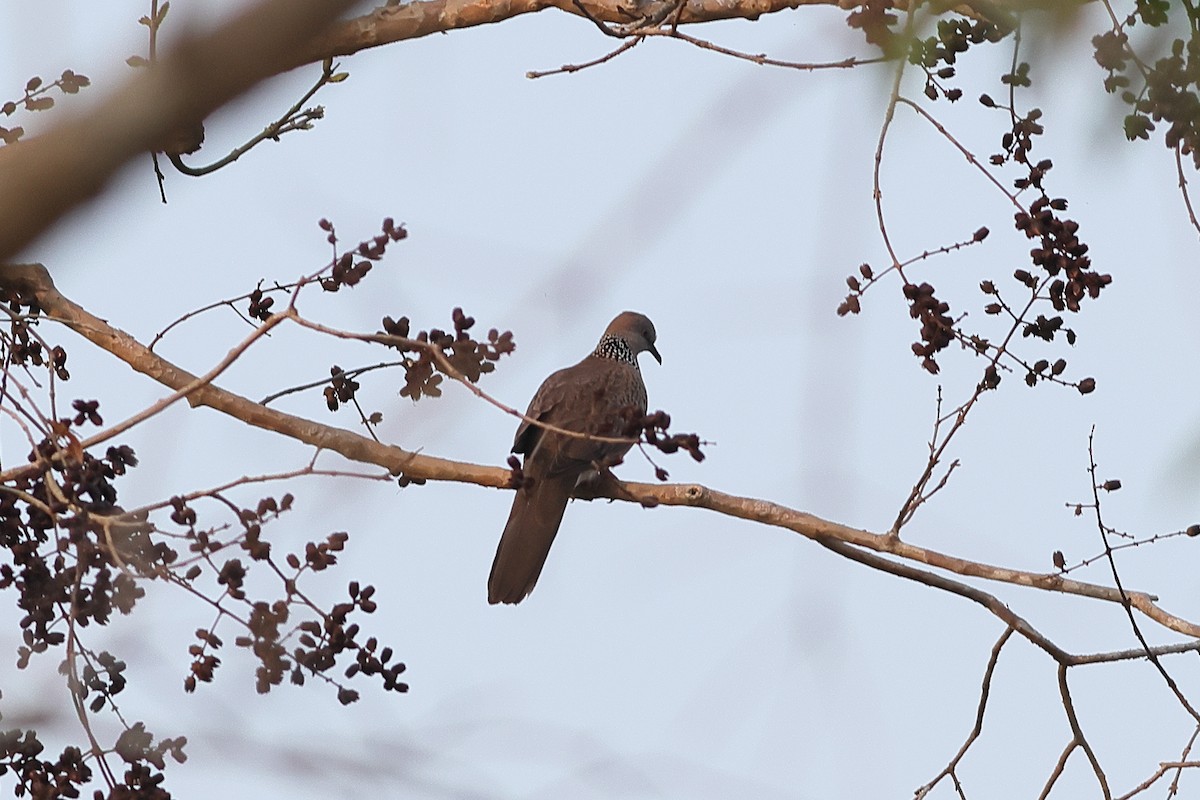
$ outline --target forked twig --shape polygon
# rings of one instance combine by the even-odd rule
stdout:
[[[961,798],[964,796],[956,770],[963,757],[981,734],[994,671],[1001,651],[1015,630],[1008,626],[993,646],[989,660],[987,664],[982,682],[974,726],[961,747],[943,770],[928,783],[916,791],[914,800],[923,800],[943,778],[950,777]]]

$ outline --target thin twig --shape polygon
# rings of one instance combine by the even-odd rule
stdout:
[[[235,162],[249,151],[268,139],[277,141],[281,134],[311,125],[311,119],[319,118],[323,112],[320,107],[316,109],[307,109],[301,114],[302,107],[322,88],[331,83],[338,65],[327,59],[322,65],[322,71],[314,85],[281,116],[241,146],[235,147],[223,158],[202,167],[193,167],[184,163],[180,154],[168,153],[167,156],[173,166],[183,174],[194,177],[204,176]]]
[[[737,59],[751,62],[759,65],[770,66],[809,72],[821,70],[840,69],[847,69],[870,64],[886,63],[887,59],[880,57],[869,58],[849,57],[837,61],[825,62],[798,62],[772,58],[763,53],[755,54],[737,50],[718,45],[708,40],[682,33],[671,27],[662,28],[638,29],[638,35],[648,37],[662,37],[680,40],[702,49]]]
[[[1067,679],[1068,664],[1060,664],[1058,670],[1058,678],[1060,694],[1070,727],[1074,735],[1074,742],[1083,750],[1089,761],[1102,791],[1105,800],[1111,800],[1111,795],[1106,776],[1091,746],[1083,732],[1075,710]]]
[[[825,538],[817,538],[818,543],[846,557],[877,569],[967,598],[983,606],[1009,626],[1060,663],[1069,663],[1072,656],[1061,648],[993,595],[963,583],[864,551],[843,541]]]
[[[215,29],[187,38],[160,57],[158,64],[141,70],[105,98],[105,102],[82,114],[65,116],[44,133],[23,142],[19,148],[0,147],[0,264],[5,262],[73,208],[96,195],[128,161],[158,146],[166,135],[183,125],[192,124],[251,88],[260,81],[293,65],[298,45],[310,40],[351,4],[351,0],[263,0],[244,6]]]
[[[1193,227],[1200,233],[1200,221],[1198,221],[1190,196],[1188,189],[1188,181],[1186,177],[1182,161],[1182,145],[1178,143],[1174,148],[1174,152],[1178,178],[1178,184],[1188,215],[1189,220]]]
[[[1170,539],[1188,535],[1186,529],[1163,534],[1157,534],[1141,539],[1137,539],[1114,545],[1109,548],[1114,553],[1121,550],[1140,547],[1144,545],[1149,545]],[[1106,560],[1109,554],[1106,550],[1095,555],[1085,558],[1074,564],[1063,568],[1062,572],[1065,574],[1089,566],[1097,561]],[[1091,508],[1090,504],[1086,506],[1068,503],[1066,507],[1081,509],[1085,507]]]
[[[234,488],[255,484],[277,482],[303,477],[351,478],[373,480],[391,480],[392,476],[387,473],[365,473],[340,470],[316,469],[311,461],[306,467],[283,472],[240,477],[214,487],[187,492],[176,496],[186,503],[202,498],[222,493]],[[172,500],[164,500],[139,507],[126,513],[124,517],[133,517],[149,513],[172,505]]]
[[[1078,745],[1078,742],[1073,738],[1065,747],[1060,755],[1039,796],[1038,800],[1046,800],[1058,779],[1062,774],[1070,755]]]
[[[1122,605],[1135,635],[1149,659],[1183,708],[1200,725],[1200,713],[1193,707],[1175,681],[1152,650],[1133,614],[1131,603],[1128,599],[1117,568],[1112,548],[1108,540],[1107,528],[1103,521],[1100,507],[1099,486],[1094,450],[1094,438],[1095,430],[1094,425],[1088,438],[1089,474],[1092,480],[1092,490],[1096,523],[1099,530],[1115,585],[1122,599]]]
[[[382,333],[366,334],[336,329],[296,315],[291,320],[302,327],[343,339],[403,347],[425,351],[436,362],[438,369],[465,387],[479,398],[509,415],[517,418],[530,425],[565,436],[596,442],[632,445],[638,443],[640,439],[629,437],[616,437],[569,430],[526,415],[517,409],[505,404],[481,389],[453,366],[439,347],[429,342]]]
[[[560,74],[568,74],[577,72],[603,64],[632,49],[645,39],[641,36],[636,36],[628,39],[616,48],[602,56],[595,59],[577,64],[565,64],[555,69],[540,71],[527,71],[526,76],[529,80]]]
[[[1178,789],[1178,783],[1184,769],[1200,767],[1200,762],[1188,761],[1187,757],[1200,732],[1200,726],[1196,727],[1188,741],[1179,760],[1171,762],[1161,762],[1157,770],[1140,784],[1125,794],[1118,797],[1114,800],[1127,800],[1148,789],[1168,772],[1174,770],[1176,773],[1167,792],[1168,799],[1177,795]]]
[[[962,792],[956,772],[957,767],[968,750],[982,733],[983,723],[994,672],[1001,651],[1015,630],[1008,626],[994,645],[984,673],[974,726],[961,747],[943,770],[928,783],[916,791],[914,800],[922,800],[945,777],[950,776],[961,796]]]
[[[209,385],[240,357],[247,349],[271,330],[290,316],[286,313],[273,315],[227,353],[225,357],[206,373],[143,410],[112,426],[87,438],[81,444],[86,449],[114,438],[161,412],[180,400],[186,398],[197,390]]]
[[[1173,798],[1178,792],[1180,779],[1184,768],[1200,766],[1200,763],[1188,761],[1188,757],[1200,734],[1200,726],[1197,726],[1194,730],[1183,750],[1178,761],[1169,766],[1177,771],[1173,778],[1169,789],[1168,796]]]
[[[329,384],[331,380],[330,376],[322,379],[283,389],[268,395],[258,402],[263,405],[268,405],[279,398]],[[389,361],[367,366],[343,370],[340,374],[348,378],[352,378],[375,370],[403,366],[405,361]]]

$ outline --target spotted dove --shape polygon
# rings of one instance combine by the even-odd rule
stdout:
[[[604,442],[562,435],[523,420],[516,433],[511,452],[524,454],[522,486],[518,489],[494,559],[488,583],[488,603],[518,603],[533,590],[558,529],[569,498],[577,484],[619,460],[632,446],[627,443]],[[652,322],[642,314],[626,311],[617,316],[608,326],[593,352],[576,364],[553,373],[543,382],[529,405],[526,417],[563,429],[607,437],[621,437],[630,411],[643,416],[648,398],[636,357],[645,350],[661,363],[661,357],[655,347],[656,334]]]

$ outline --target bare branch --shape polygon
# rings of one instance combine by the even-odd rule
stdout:
[[[337,23],[293,53],[292,67],[333,57],[349,55],[366,49],[452,30],[502,22],[512,18],[550,8],[616,25],[629,24],[632,20],[627,5],[615,0],[585,0],[580,10],[572,0],[418,0],[410,2],[379,7],[365,15]],[[685,24],[740,18],[755,20],[763,15],[810,5],[837,6],[836,0],[690,0],[680,9],[679,24]]]
[[[277,119],[268,125],[260,132],[245,143],[235,148],[223,157],[205,166],[194,167],[184,163],[181,155],[169,152],[168,157],[173,166],[180,172],[188,176],[197,177],[203,176],[236,162],[240,157],[261,143],[268,140],[278,141],[282,134],[291,131],[310,128],[313,120],[323,115],[322,107],[304,109],[304,105],[323,87],[334,82],[337,64],[327,59],[322,66],[322,71],[314,85]]]
[[[60,294],[54,287],[45,268],[36,264],[0,268],[0,283],[35,293],[41,308],[50,316],[155,380],[178,392],[187,389],[187,400],[194,406],[208,406],[245,423],[284,435],[314,447],[334,451],[353,461],[375,464],[417,479],[466,482],[499,488],[511,488],[510,470],[442,459],[375,442],[355,433],[286,414],[211,384],[202,384],[199,378],[155,354],[126,333],[107,324]],[[644,505],[658,504],[704,508],[735,517],[791,530],[828,546],[830,541],[858,548],[855,558],[865,562],[866,550],[887,554],[963,576],[1081,596],[1113,603],[1127,603],[1164,627],[1200,639],[1200,625],[1171,614],[1157,606],[1153,595],[1072,580],[1056,573],[1033,573],[970,560],[904,542],[897,537],[849,527],[765,500],[730,495],[695,484],[670,484],[618,483],[619,490],[604,491],[600,496],[624,500],[633,498]],[[980,591],[959,583],[957,589],[926,580],[928,584],[960,593],[988,606],[986,600],[967,593]],[[0,474],[2,482],[39,468],[30,464]],[[1061,661],[1071,657],[1052,645],[1047,651]],[[1026,636],[1015,616],[1003,617]],[[994,612],[1003,615],[1002,602],[995,600]]]
[[[1084,735],[1075,710],[1067,679],[1068,664],[1059,664],[1058,677],[1061,697],[1074,737],[1073,743],[1082,749],[1087,757],[1103,793],[1104,800],[1111,800],[1111,794],[1105,774],[1090,744]]]
[[[553,75],[574,73],[606,63],[634,47],[643,41],[643,37],[637,36],[628,39],[616,48],[597,58],[577,64],[565,64],[557,68],[541,71],[528,71],[525,76],[530,79],[536,79]]]
[[[560,435],[600,442],[619,444],[636,444],[640,440],[630,437],[607,436],[565,429],[528,416],[519,410],[500,401],[481,389],[452,365],[440,348],[418,340],[399,337],[384,333],[364,334],[336,329],[298,316],[293,316],[293,321],[303,327],[342,339],[389,345],[402,345],[424,349],[430,354],[441,371],[462,385],[482,400],[511,416],[529,424]]]
[[[154,65],[143,69],[95,110],[76,118],[64,119],[44,135],[0,149],[0,217],[6,221],[0,229],[0,263],[9,258],[70,209],[100,192],[116,170],[137,154],[155,149],[168,132],[199,120],[265,78],[294,66],[295,42],[308,40],[351,4],[350,0],[263,0],[210,33],[187,39]]]
[[[552,8],[612,25],[627,25],[638,20],[632,14],[642,12],[651,22],[657,9],[673,19],[670,27],[737,18],[755,20],[765,15],[807,6],[845,7],[844,0],[689,0],[660,10],[661,3],[634,3],[635,12],[619,0],[586,0],[577,7],[576,0],[415,0],[403,3],[390,0],[387,4],[359,17],[336,23],[295,53],[292,67],[319,61],[325,58],[349,55],[365,49],[453,30],[501,22],[519,16]],[[1003,29],[1012,29],[1015,23],[1010,11],[990,0],[972,0],[956,5],[955,11],[977,19],[988,19]],[[896,0],[890,4],[897,10],[908,10],[908,0]]]
[[[661,37],[677,39],[702,49],[764,66],[772,66],[809,72],[832,69],[848,69],[868,64],[882,63],[886,60],[882,57],[868,58],[850,57],[832,62],[799,62],[776,59],[769,57],[764,53],[749,53],[721,46],[702,38],[692,36],[679,32],[673,27],[639,30],[636,34],[640,37]]]
[[[1121,580],[1108,536],[1109,529],[1103,521],[1100,505],[1099,486],[1094,449],[1094,438],[1095,432],[1094,426],[1088,438],[1089,474],[1092,480],[1093,508],[1096,524],[1099,531],[1116,588],[1122,598],[1122,604],[1127,615],[1133,632],[1150,660],[1180,704],[1195,721],[1200,725],[1200,714],[1192,705],[1158,658],[1153,652],[1132,611],[1132,603],[1126,600],[1127,593]]]
[[[868,552],[840,540],[829,538],[817,538],[820,544],[846,557],[881,571],[886,572],[964,597],[982,605],[1008,625],[1061,664],[1072,662],[1073,656],[1062,649],[1023,618],[1014,612],[996,596],[956,580],[905,564],[896,562]]]
[[[1176,144],[1174,151],[1178,180],[1178,184],[1187,213],[1191,224],[1200,234],[1200,223],[1197,219],[1188,188],[1188,181],[1185,174],[1182,161],[1182,145]]]
[[[351,460],[379,465],[394,472],[406,472],[423,479],[463,481],[485,486],[504,487],[509,485],[509,470],[456,462],[410,452],[397,447],[382,445],[360,435],[285,414],[213,385],[203,385],[189,392],[187,399],[191,405],[210,407],[248,424],[288,436],[311,446],[336,452]],[[124,361],[131,367],[177,392],[196,383],[198,377],[155,354],[128,334],[99,319],[60,294],[54,287],[48,272],[39,264],[0,267],[0,283],[36,292],[41,306],[48,316],[66,325],[93,343]],[[26,466],[4,472],[0,480],[8,480],[32,467]]]
[[[914,800],[922,800],[946,776],[950,776],[962,795],[956,771],[957,767],[968,750],[981,734],[993,675],[1001,651],[1015,629],[1008,627],[1001,635],[993,647],[984,673],[974,727],[956,754],[942,771],[931,781],[916,791]]]
[[[1180,654],[1190,652],[1200,652],[1200,639],[1168,645],[1161,645],[1148,648],[1140,647],[1116,651],[1073,656],[1071,660],[1071,666],[1098,663],[1109,663],[1167,655]]]
[[[1116,800],[1127,800],[1148,789],[1168,772],[1173,770],[1176,774],[1168,791],[1167,797],[1177,796],[1179,779],[1182,774],[1183,769],[1200,767],[1200,762],[1188,761],[1188,756],[1200,733],[1200,725],[1193,732],[1184,748],[1179,760],[1171,762],[1162,762],[1157,770],[1147,779],[1124,795],[1119,796]]]

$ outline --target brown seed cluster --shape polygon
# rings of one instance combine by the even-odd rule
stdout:
[[[326,292],[337,292],[343,287],[353,287],[359,284],[371,270],[373,263],[383,258],[389,245],[407,238],[407,230],[389,217],[383,220],[380,233],[369,239],[361,241],[354,249],[337,255],[326,269],[327,273],[318,277],[318,283]],[[261,283],[243,299],[250,301],[245,312],[249,318],[265,322],[272,315],[275,299],[269,293],[282,293],[295,290],[296,284],[274,286],[264,290]],[[326,219],[321,219],[317,225],[326,232],[326,241],[336,249],[338,240],[333,223]]]
[[[86,76],[69,69],[63,71],[58,79],[48,84],[39,76],[33,76],[27,82],[24,88],[24,95],[20,99],[7,101],[0,105],[0,116],[9,117],[21,110],[28,112],[46,111],[54,107],[56,100],[48,93],[56,88],[66,95],[71,95],[90,85],[90,79]],[[11,128],[0,127],[0,141],[5,145],[10,145],[20,140],[26,134],[22,126],[15,126]]]
[[[330,384],[325,387],[323,391],[327,406],[330,411],[337,411],[340,404],[351,402],[360,387],[359,383],[351,378],[341,367],[335,365],[330,369],[331,377]]]
[[[1102,289],[1112,282],[1111,275],[1092,272],[1088,245],[1080,241],[1077,234],[1079,226],[1074,220],[1060,218],[1056,212],[1067,209],[1067,200],[1060,198],[1052,200],[1044,194],[1032,203],[1028,212],[1018,212],[1015,217],[1015,227],[1029,238],[1037,240],[1040,244],[1032,249],[1030,255],[1032,263],[1053,279],[1047,287],[1054,310],[1077,312],[1084,297],[1098,298]],[[1036,288],[1037,283],[1022,270],[1016,277],[1031,288]],[[1041,174],[1050,168],[1050,161],[1042,161],[1035,170]]]
[[[913,37],[910,42],[907,60],[924,71],[926,78],[924,93],[929,100],[935,101],[942,97],[953,103],[962,97],[962,90],[956,87],[947,87],[942,82],[955,77],[957,56],[968,51],[971,46],[1000,40],[1005,33],[991,22],[960,17],[938,20],[934,34],[925,38]]]
[[[1189,8],[1174,8],[1167,2],[1140,2],[1119,26],[1092,39],[1095,61],[1108,73],[1103,83],[1107,92],[1118,95],[1131,109],[1124,119],[1124,132],[1129,140],[1148,140],[1159,124],[1167,123],[1162,142],[1170,149],[1178,148],[1181,155],[1190,156],[1195,167],[1200,169],[1200,38],[1191,19],[1189,38],[1159,39],[1165,46],[1160,57],[1135,56],[1126,29],[1142,24],[1156,28],[1167,27],[1171,14],[1195,16]],[[1156,46],[1153,39],[1139,45],[1149,48]],[[1138,81],[1138,90],[1134,90],[1133,82]]]
[[[399,394],[415,401],[424,396],[437,397],[441,395],[442,369],[430,348],[438,348],[449,363],[451,368],[469,382],[476,383],[483,375],[494,371],[496,362],[503,356],[510,354],[516,349],[511,331],[501,333],[495,328],[489,329],[485,341],[474,339],[468,332],[477,322],[458,308],[452,311],[453,332],[448,332],[437,328],[419,331],[411,341],[388,342],[387,346],[415,355],[404,360],[405,383]],[[383,333],[398,339],[410,339],[411,322],[406,316],[396,320],[389,316],[382,320]]]
[[[315,610],[300,593],[299,582],[306,573],[323,572],[336,564],[350,537],[346,532],[334,532],[321,541],[306,542],[302,554],[288,553],[281,562],[276,560],[269,542],[262,538],[262,527],[293,508],[293,496],[285,494],[281,499],[263,498],[254,509],[240,509],[237,519],[245,531],[236,544],[250,560],[232,557],[218,563],[212,556],[228,546],[209,531],[195,529],[195,513],[176,508],[172,518],[184,519],[189,528],[185,536],[193,542],[190,548],[215,569],[217,584],[224,587],[224,596],[245,606],[245,632],[234,639],[234,645],[249,651],[260,662],[256,670],[256,690],[264,694],[288,678],[295,685],[304,685],[306,675],[316,675],[336,687],[339,699],[344,703],[357,699],[359,695],[328,674],[347,656],[357,665],[346,677],[359,675],[377,676],[386,690],[404,692],[408,687],[398,679],[405,668],[402,663],[384,663],[391,660],[390,647],[376,656],[372,648],[358,645],[359,624],[348,621],[352,614],[375,612],[374,587],[350,583],[350,601],[335,604],[328,612],[292,623],[293,615],[309,616]],[[194,692],[199,683],[211,682],[221,661],[216,654],[224,644],[214,629],[200,629],[189,651],[194,659],[184,689]],[[282,580],[283,596],[273,600],[251,598],[247,589],[251,575],[259,563],[267,568],[266,574]],[[204,571],[193,568],[184,578],[193,583]]]
[[[78,747],[67,746],[55,760],[42,759],[45,747],[33,730],[10,729],[0,731],[0,774],[12,775],[16,796],[28,796],[37,800],[53,800],[80,796],[80,789],[92,781],[92,771]]]
[[[924,282],[918,285],[909,283],[903,287],[904,296],[909,303],[909,315],[921,323],[920,341],[912,343],[912,352],[922,360],[922,367],[932,374],[937,374],[940,369],[934,357],[954,340],[954,321],[949,315],[949,304],[937,299],[933,285]]]
[[[379,261],[384,257],[388,245],[407,238],[407,230],[402,226],[396,226],[391,217],[383,219],[382,232],[371,239],[360,242],[353,251],[344,253],[334,261],[329,275],[320,279],[321,286],[327,291],[335,292],[344,286],[352,287],[358,284],[372,268],[372,262]],[[327,241],[332,245],[336,246],[338,240],[332,223],[326,219],[321,219],[318,226],[327,232]]]
[[[68,352],[60,345],[48,346],[37,333],[37,326],[41,318],[41,310],[35,297],[24,290],[11,287],[0,288],[0,301],[6,305],[10,313],[8,331],[2,343],[8,362],[18,366],[48,366],[59,380],[68,381],[70,376],[66,366]]]
[[[0,549],[6,561],[0,564],[0,590],[14,590],[21,617],[22,641],[18,648],[18,668],[26,668],[35,656],[65,645],[68,631],[108,624],[115,610],[128,615],[145,592],[132,576],[165,575],[178,556],[166,543],[154,540],[145,517],[125,514],[117,504],[116,480],[138,465],[136,456],[128,446],[110,446],[102,458],[82,450],[75,429],[87,425],[102,425],[98,401],[75,400],[72,404],[76,416],[59,420],[52,425],[54,436],[41,442],[28,459],[41,465],[36,478],[18,478],[0,498]],[[17,794],[38,798],[79,797],[81,788],[90,782],[94,773],[79,748],[67,747],[55,761],[41,758],[44,748],[34,731],[12,730],[0,733],[0,770],[15,775]],[[129,764],[123,782],[107,795],[141,800],[169,797],[160,787],[165,752],[182,761],[184,739],[164,739],[156,743],[139,721],[122,731],[112,749]],[[73,643],[74,657],[63,663],[69,691],[91,713],[99,712],[127,687],[126,664],[108,651],[92,652],[77,637]]]
[[[72,655],[64,663],[68,689],[90,714],[112,707],[127,685],[126,663],[109,652],[89,650],[81,635],[90,625],[106,625],[117,612],[128,615],[145,592],[138,579],[178,583],[230,612],[217,618],[221,625],[245,625],[233,642],[257,658],[256,687],[264,693],[288,678],[295,684],[315,675],[334,688],[341,703],[352,702],[359,693],[343,683],[360,675],[374,678],[387,691],[405,692],[404,665],[373,638],[361,644],[356,616],[375,612],[374,588],[350,584],[350,599],[322,612],[298,588],[308,573],[322,572],[335,565],[349,535],[339,531],[277,561],[263,528],[292,508],[292,496],[262,499],[255,507],[234,509],[234,521],[200,529],[196,499],[172,498],[162,513],[177,532],[160,530],[146,513],[126,514],[118,504],[117,481],[138,465],[135,453],[127,446],[110,446],[101,457],[82,449],[79,427],[103,425],[99,401],[78,399],[71,404],[75,415],[55,421],[49,436],[28,457],[40,466],[0,495],[0,591],[13,591],[21,616],[17,666],[25,669],[37,656],[70,644]],[[69,747],[56,759],[45,759],[36,732],[15,730],[0,734],[0,771],[15,774],[19,793],[36,798],[76,797],[95,775],[87,757]],[[184,738],[155,740],[141,722],[126,724],[110,750],[128,763],[122,782],[106,796],[145,800],[170,797],[162,787],[165,755],[183,761]],[[184,687],[190,691],[214,679],[224,642],[215,628],[199,629],[189,651],[192,660]],[[274,599],[254,597],[264,578],[281,586],[281,595]],[[186,543],[186,568],[169,542],[174,537]],[[228,500],[214,497],[228,510]],[[239,555],[224,556],[233,547]],[[344,667],[344,678],[333,670]]]
[[[701,441],[696,433],[670,434],[668,430],[672,418],[665,412],[660,410],[644,415],[634,408],[623,409],[622,415],[625,421],[623,436],[638,437],[645,443],[666,454],[672,454],[681,450],[685,451],[697,462],[704,461],[705,455],[701,449]],[[666,470],[656,466],[656,477],[661,481],[665,481],[669,476]]]

